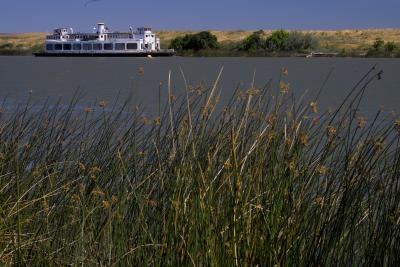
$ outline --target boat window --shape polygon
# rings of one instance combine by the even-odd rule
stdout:
[[[62,44],[55,44],[54,47],[55,50],[62,50]]]
[[[47,44],[46,46],[46,50],[53,50],[53,45],[51,44]]]
[[[127,49],[130,50],[137,50],[138,46],[137,43],[127,43]]]
[[[73,44],[73,50],[81,50],[82,49],[82,45],[80,44]]]
[[[92,44],[90,43],[86,43],[88,44],[83,44],[83,50],[92,50]]]
[[[63,50],[71,50],[71,44],[63,44]]]
[[[125,50],[125,43],[116,43],[115,46],[115,50]]]
[[[113,50],[113,44],[111,43],[105,43],[104,46],[104,50]]]
[[[102,50],[102,44],[98,44],[97,43],[93,44],[93,50]]]

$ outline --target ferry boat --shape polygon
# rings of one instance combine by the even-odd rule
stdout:
[[[97,23],[97,27],[94,28],[92,33],[82,33],[76,32],[71,28],[58,28],[54,30],[53,34],[46,36],[44,48],[44,52],[40,53],[35,53],[35,56],[60,56],[64,57],[75,56],[96,56],[101,57],[110,56],[114,57],[123,56],[134,57],[171,56],[175,54],[174,49],[161,49],[160,44],[160,39],[152,32],[151,28],[145,27],[139,27],[135,32],[131,26],[129,32],[111,32],[104,23]]]

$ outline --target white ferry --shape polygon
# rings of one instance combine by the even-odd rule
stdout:
[[[161,49],[160,44],[160,39],[152,32],[151,28],[141,27],[134,31],[131,26],[129,32],[113,32],[109,31],[107,26],[103,23],[98,23],[91,33],[82,33],[76,32],[71,28],[59,28],[55,29],[53,34],[46,37],[44,52],[40,53],[35,53],[36,56],[94,56],[102,57],[107,56],[129,56],[133,57],[148,56],[171,56],[175,54],[175,51],[171,49]]]

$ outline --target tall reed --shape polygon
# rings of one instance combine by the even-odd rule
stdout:
[[[212,88],[192,87],[186,82],[186,96],[176,99],[173,95],[173,82],[168,83],[168,103],[163,113],[154,118],[147,118],[128,101],[119,109],[101,101],[100,107],[89,107],[80,111],[77,94],[66,109],[63,105],[45,106],[39,112],[33,111],[30,103],[14,112],[0,115],[0,260],[2,264],[36,266],[51,265],[152,266],[270,266],[374,265],[395,266],[400,265],[400,201],[400,154],[399,145],[400,121],[379,111],[371,118],[362,117],[358,109],[367,86],[382,75],[374,67],[351,90],[341,106],[330,112],[318,112],[318,97],[307,103],[305,98],[295,101],[289,85],[284,81],[288,71],[282,69],[282,78],[276,91],[269,82],[263,89],[253,85],[245,90],[238,87],[225,106],[219,106],[218,77]]]

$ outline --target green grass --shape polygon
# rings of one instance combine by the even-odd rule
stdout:
[[[187,86],[185,97],[174,99],[172,88],[168,86],[169,97],[167,107],[160,117],[147,118],[128,101],[121,108],[102,102],[97,106],[79,110],[78,94],[67,107],[60,105],[46,106],[40,111],[34,111],[30,102],[9,114],[3,108],[0,120],[0,260],[3,265],[49,266],[70,265],[133,266],[318,266],[399,265],[400,179],[399,120],[378,110],[375,117],[366,120],[356,111],[368,84],[376,81],[381,73],[373,68],[353,88],[340,107],[330,112],[318,112],[318,99],[295,101],[290,89],[285,82],[287,72],[283,70],[279,88],[272,87],[270,82],[264,87],[238,88],[226,106],[219,107],[218,77],[211,88]]]

